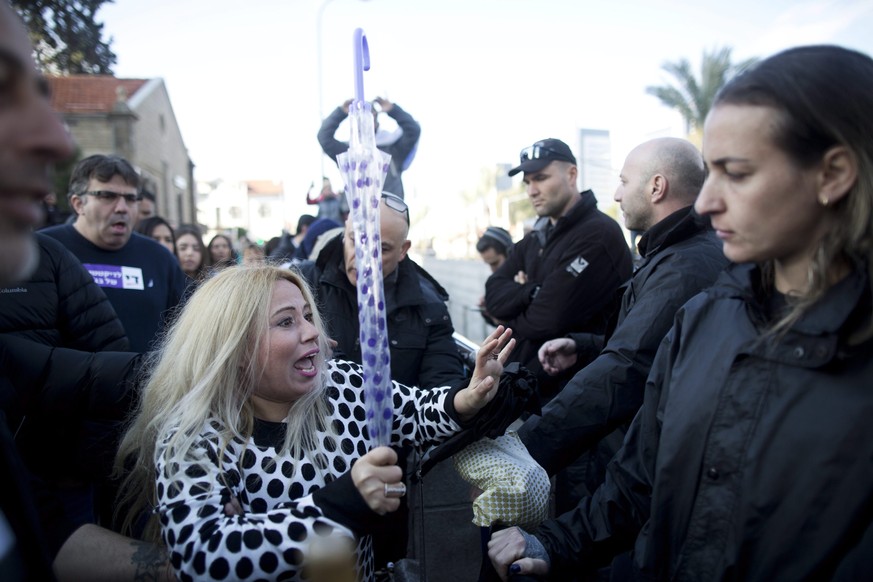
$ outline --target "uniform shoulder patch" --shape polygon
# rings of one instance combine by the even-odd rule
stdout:
[[[581,273],[586,269],[589,264],[589,262],[580,255],[576,258],[566,267],[566,271],[574,277],[578,276]]]

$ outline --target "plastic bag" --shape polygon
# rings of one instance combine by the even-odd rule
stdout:
[[[455,467],[462,478],[484,492],[473,501],[474,524],[486,528],[496,521],[529,529],[537,526],[547,517],[550,486],[548,474],[530,455],[516,432],[511,431],[495,439],[485,437],[469,445],[454,456]]]

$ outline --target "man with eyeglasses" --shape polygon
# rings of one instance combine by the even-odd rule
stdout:
[[[132,352],[146,352],[163,327],[168,315],[180,302],[184,294],[186,279],[175,258],[156,242],[132,231],[138,215],[139,191],[139,176],[127,160],[120,157],[97,154],[84,159],[77,164],[71,176],[68,197],[76,219],[74,223],[46,229],[41,232],[58,240],[76,256],[103,289],[118,314],[130,341]]]
[[[622,283],[630,277],[633,268],[630,251],[617,222],[597,209],[595,195],[589,190],[579,193],[576,182],[578,174],[575,157],[567,144],[557,139],[544,139],[521,151],[520,164],[509,172],[510,177],[522,172],[528,196],[539,218],[532,231],[516,244],[514,251],[486,282],[485,305],[491,316],[511,328],[518,343],[513,358],[537,374],[540,384],[540,395],[545,399],[551,398],[578,368],[574,368],[560,376],[552,377],[544,372],[537,356],[540,345],[547,340],[573,332],[603,333],[610,314],[613,298]]]
[[[464,365],[452,337],[454,330],[446,305],[448,294],[432,276],[408,257],[409,208],[404,200],[391,193],[383,192],[380,207],[380,220],[387,331],[390,344],[391,378],[402,384],[427,388],[450,385],[463,381],[465,377]],[[344,234],[328,241],[315,261],[302,262],[298,267],[313,288],[330,338],[338,343],[334,353],[348,360],[362,363],[356,290],[355,235],[351,220],[346,220]],[[393,534],[374,537],[377,568],[403,557],[406,549],[406,505],[390,516]]]

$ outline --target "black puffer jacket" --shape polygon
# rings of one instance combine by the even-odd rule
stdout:
[[[15,383],[18,388],[27,387],[8,404],[7,417],[17,435],[16,441],[29,468],[37,475],[50,479],[93,480],[96,471],[107,472],[115,449],[101,446],[102,461],[92,463],[98,456],[90,442],[103,440],[108,430],[103,421],[120,423],[125,417],[133,394],[127,377],[135,367],[134,354],[128,354],[129,344],[123,327],[106,295],[75,256],[53,238],[36,233],[40,260],[37,270],[29,280],[0,290],[0,335],[8,336],[9,349],[15,351],[15,366],[8,375],[20,378]],[[48,349],[27,348],[28,343],[14,340],[27,340],[43,345]],[[97,352],[124,352],[113,356],[94,357]],[[51,348],[69,348],[78,352],[63,350],[54,355]]]
[[[648,230],[640,242],[642,261],[631,279],[625,284],[616,326],[599,356],[577,374],[544,409],[542,417],[532,417],[518,432],[531,454],[551,475],[562,469],[616,428],[622,427],[622,433],[642,404],[645,383],[658,347],[672,325],[676,312],[690,298],[712,285],[727,264],[720,242],[711,230],[688,207],[672,214]],[[592,491],[601,483],[604,465],[590,467],[586,472],[588,489]],[[620,436],[605,442],[596,458],[611,460],[621,442]]]
[[[73,420],[79,423],[84,419],[121,421],[126,417],[134,401],[136,393],[134,385],[145,355],[131,352],[103,352],[95,353],[48,346],[12,335],[0,335],[0,346],[6,381],[0,402],[0,407],[7,411],[10,422],[27,417],[37,417],[50,424],[65,425]],[[52,451],[67,442],[72,435],[66,434],[67,440],[54,444]],[[44,450],[43,456],[49,456]]]
[[[535,532],[550,554],[554,579],[633,545],[637,577],[651,580],[809,580],[869,577],[873,543],[873,339],[850,342],[852,334],[871,324],[871,283],[866,267],[861,266],[835,286],[783,335],[761,340],[762,333],[784,302],[761,290],[759,269],[749,264],[730,267],[711,290],[695,297],[679,310],[674,326],[659,348],[646,388],[645,400],[608,472],[604,485],[573,512],[545,523]]]
[[[452,336],[454,329],[445,303],[449,295],[426,271],[407,257],[400,263],[387,284],[394,285],[393,295],[386,291],[386,316],[390,350],[392,379],[404,385],[426,388],[459,384],[465,380],[464,366]],[[349,281],[343,268],[343,236],[337,236],[326,245],[315,262],[303,261],[297,267],[315,291],[319,309],[328,331],[328,335],[338,343],[334,356],[361,363],[361,356],[356,289]]]
[[[134,384],[144,355],[128,352],[108,352],[92,353],[48,346],[10,334],[0,334],[0,368],[3,372],[0,382],[0,422],[8,423],[0,431],[16,435],[14,442],[3,443],[8,450],[3,451],[4,463],[17,463],[17,474],[3,477],[3,511],[8,514],[6,503],[22,503],[15,510],[18,527],[30,528],[26,520],[39,521],[42,525],[24,535],[52,560],[66,539],[82,524],[68,519],[57,496],[57,479],[97,479],[97,472],[106,473],[115,448],[88,449],[83,438],[83,426],[93,428],[83,420],[116,421],[124,418],[132,407],[136,392]],[[44,478],[32,478],[20,463],[19,453],[30,471]],[[97,464],[97,471],[90,468]]]
[[[0,333],[9,333],[51,346],[71,348],[91,352],[108,350],[125,351],[129,349],[129,344],[123,327],[106,295],[82,266],[78,259],[53,238],[37,233],[35,237],[39,247],[39,265],[33,276],[26,282],[0,289]]]

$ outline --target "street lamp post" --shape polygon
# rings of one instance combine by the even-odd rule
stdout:
[[[323,14],[326,7],[332,0],[321,0],[317,10],[316,19],[316,36],[317,48],[316,52],[317,58],[317,93],[318,103],[319,123],[322,123],[324,119],[323,106],[323,69],[322,28]],[[324,176],[324,155],[322,152],[319,157],[320,163],[321,176]]]
[[[323,58],[322,35],[322,28],[323,16],[326,6],[334,0],[321,0],[317,10],[316,18],[317,66],[317,78],[318,100],[319,120],[323,121],[324,117],[323,110]]]

